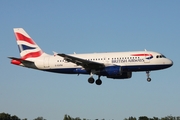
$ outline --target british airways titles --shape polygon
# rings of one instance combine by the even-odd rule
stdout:
[[[134,62],[144,62],[144,59],[137,58],[139,59],[120,59],[112,60],[112,63],[121,63]]]

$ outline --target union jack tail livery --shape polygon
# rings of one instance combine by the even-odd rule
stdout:
[[[49,56],[41,50],[41,49],[33,40],[25,31],[23,28],[14,28],[14,31],[16,39],[20,54],[20,58],[13,57],[9,57],[11,60],[12,58],[11,63],[13,64],[22,66],[31,68],[35,68],[35,69],[37,68],[34,63],[34,61],[35,61],[40,58],[41,61],[45,56]]]
[[[30,58],[35,58],[41,56],[43,52],[41,49],[33,40],[24,30],[25,29],[19,28],[14,28],[14,31],[16,38],[19,50],[21,58],[25,60],[25,59]]]

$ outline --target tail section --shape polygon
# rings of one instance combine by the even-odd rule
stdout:
[[[33,58],[40,57],[43,53],[43,51],[41,49],[33,40],[25,31],[23,28],[14,28],[14,31],[16,38],[19,50],[21,58],[22,59],[24,60],[28,58]]]

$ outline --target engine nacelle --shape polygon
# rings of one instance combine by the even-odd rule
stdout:
[[[121,75],[116,75],[112,76],[114,75],[108,76],[107,77],[107,78],[120,79],[127,79],[132,77],[132,72],[122,72]]]
[[[102,70],[100,71],[100,75],[105,76],[117,76],[121,74],[121,67],[119,66],[110,66],[106,67]]]

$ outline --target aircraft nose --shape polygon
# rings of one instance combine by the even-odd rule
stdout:
[[[169,59],[168,58],[168,63],[170,66],[170,68],[173,64],[173,61]]]

